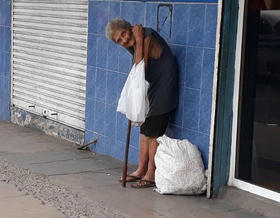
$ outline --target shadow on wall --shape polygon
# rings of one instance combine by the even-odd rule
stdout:
[[[214,66],[215,43],[217,19],[217,4],[211,3],[192,3],[160,4],[155,2],[119,1],[89,1],[89,8],[88,62],[87,83],[86,114],[86,142],[98,136],[99,142],[92,148],[97,152],[110,155],[119,159],[123,158],[126,135],[127,121],[124,116],[116,112],[116,107],[119,96],[131,66],[131,56],[126,50],[106,39],[104,29],[108,21],[116,17],[122,17],[134,24],[142,24],[147,27],[151,27],[159,32],[161,36],[165,38],[177,59],[180,75],[179,107],[172,116],[166,133],[171,137],[182,139],[186,138],[198,146],[202,154],[205,166],[208,166],[208,156],[212,95],[212,85]],[[139,128],[132,128],[129,162],[138,163],[139,141]]]

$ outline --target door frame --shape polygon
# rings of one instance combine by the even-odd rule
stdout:
[[[235,68],[234,69],[235,59],[238,13],[239,10],[238,1],[234,0],[220,0],[219,3],[222,7],[220,14],[220,18],[217,29],[217,39],[216,51],[218,55],[218,62],[215,63],[213,94],[215,98],[212,109],[211,136],[209,151],[209,164],[208,168],[209,174],[208,180],[207,197],[217,197],[219,193],[220,188],[228,184],[229,173],[230,169],[230,158],[232,123],[232,110],[234,82]]]
[[[239,7],[238,24],[236,46],[235,57],[235,69],[234,82],[233,101],[233,105],[232,132],[231,149],[230,166],[230,170],[228,184],[230,186],[234,186],[238,188],[258,195],[275,201],[280,202],[280,193],[246,182],[235,178],[236,155],[236,151],[238,140],[238,128],[239,110],[240,104],[239,106],[240,92],[240,83],[243,81],[240,81],[240,77],[243,65],[242,62],[242,55],[244,46],[243,45],[243,41],[245,17],[245,6],[246,0],[239,0]]]
[[[206,192],[207,198],[211,198],[212,192],[212,173],[213,161],[214,141],[215,124],[216,108],[217,92],[218,80],[218,67],[219,63],[220,43],[220,39],[222,20],[222,8],[223,0],[218,0],[217,9],[217,21],[216,34],[215,55],[214,68],[213,81],[212,96],[211,117],[210,131],[209,144],[209,152],[208,165],[207,190]]]

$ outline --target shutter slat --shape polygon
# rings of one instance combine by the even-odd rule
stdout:
[[[76,95],[74,100],[73,97],[65,95],[66,94],[60,94],[56,91],[57,92],[52,92],[51,90],[47,89],[42,92],[43,94],[51,97],[56,99],[60,99],[61,101],[72,102],[80,106],[84,107],[85,98],[83,97],[78,98]],[[29,86],[25,84],[21,85],[22,84],[18,84],[14,86],[14,90],[18,90],[19,91],[23,90],[24,91],[28,91],[32,93],[35,93],[39,91],[36,88],[32,87]]]
[[[37,40],[53,39],[60,40],[62,39],[66,41],[77,42],[82,42],[86,44],[87,42],[87,36],[81,36],[77,35],[73,36],[67,35],[60,33],[50,35],[41,31],[34,31],[22,30],[18,29],[14,31],[13,37],[18,37],[27,38],[34,38]]]
[[[40,14],[37,15],[39,16],[32,14],[34,15],[26,14],[13,14],[14,20],[19,20],[20,18],[23,22],[23,20],[28,20],[30,19],[34,21],[35,22],[40,21],[45,22],[43,21],[50,22],[54,22],[66,24],[68,25],[73,24],[77,24],[86,25],[87,23],[87,19],[72,19],[60,17],[58,20],[57,17],[45,16],[40,16]]]
[[[42,50],[51,51],[63,54],[68,54],[72,56],[84,57],[85,59],[86,55],[86,50],[85,52],[84,48],[74,47],[73,45],[69,45],[65,44],[58,46],[58,43],[56,42],[52,43],[51,40],[49,44],[48,45],[46,40],[38,40],[38,37],[22,37],[18,36],[20,37],[14,37],[14,45],[19,45],[23,47],[30,48],[38,47],[38,50]],[[20,44],[16,42],[20,40]]]
[[[40,78],[34,75],[35,76],[30,76],[22,72],[19,73],[15,71],[13,74],[14,78],[19,79],[20,79],[23,81],[30,81],[30,80],[35,83],[39,86],[44,84],[45,85],[49,86],[53,88],[59,87],[68,91],[76,92],[77,93],[81,93],[85,91],[86,90],[81,89],[82,87],[81,88],[77,86],[68,84],[66,85],[65,83],[61,82],[60,83],[57,81],[53,82],[53,80],[45,78]]]
[[[16,54],[20,54],[25,55],[34,56],[46,59],[53,59],[57,61],[69,62],[74,64],[83,65],[83,67],[86,63],[86,60],[82,57],[75,57],[64,54],[60,54],[55,52],[43,50],[36,49],[36,47],[28,48],[15,45],[14,46],[14,51]]]
[[[17,23],[13,25],[16,27],[22,27],[22,26],[26,29],[37,29],[42,30],[40,29],[57,32],[69,33],[73,32],[76,34],[84,34],[84,35],[88,32],[86,32],[84,27],[82,27],[87,25],[80,25],[82,26],[76,25],[75,26],[71,23],[67,23],[63,24],[62,22],[55,23],[53,22],[49,24],[46,23],[48,22],[40,22],[40,20],[39,20],[36,22],[26,22],[20,19],[21,20],[13,20]]]
[[[14,73],[25,73],[23,74],[31,77],[34,76],[34,78],[41,78],[45,79],[45,78],[49,80],[50,81],[56,80],[57,81],[61,81],[62,84],[66,84],[64,83],[76,85],[78,87],[83,86],[81,87],[85,87],[85,85],[86,81],[84,80],[73,78],[67,78],[62,76],[62,77],[58,75],[53,75],[49,73],[41,72],[36,71],[22,68],[23,67],[18,67],[14,66]]]
[[[37,68],[32,67],[32,65],[23,65],[19,63],[15,62],[13,68],[16,70],[26,72],[34,72],[34,74],[42,74],[50,76],[53,76],[61,79],[65,79],[67,81],[75,83],[86,83],[86,78],[85,76],[70,74],[66,72],[52,71],[48,70],[48,71],[40,69],[35,69]]]
[[[12,58],[14,59],[13,63],[16,64],[23,66],[32,67],[35,69],[38,69],[62,74],[67,73],[72,76],[79,78],[77,77],[83,78],[86,76],[86,72],[83,73],[79,71],[75,70],[71,70],[63,68],[64,67],[56,66],[51,66],[43,63],[39,65],[35,62],[31,60],[24,60]],[[80,74],[78,73],[80,72]]]
[[[14,6],[14,10],[18,10],[17,9],[20,11],[25,10],[38,11],[42,11],[44,13],[46,11],[56,11],[66,13],[71,12],[75,12],[75,13],[79,12],[86,13],[87,11],[87,9],[77,7],[75,8],[67,7],[67,5],[63,7],[63,4],[62,7],[56,7],[59,5],[52,5],[48,6],[43,4],[34,6],[34,4],[30,5],[23,4],[21,5],[15,4]]]
[[[61,29],[59,28],[49,27],[45,28],[40,26],[34,26],[23,24],[14,24],[13,26],[14,28],[18,28],[34,30],[39,30],[49,32],[55,32],[67,34],[69,33],[70,34],[81,35],[85,35],[85,37],[87,33],[86,31],[80,32],[80,31],[76,29],[65,28],[61,27]]]
[[[87,4],[88,1],[86,0],[47,0],[49,1],[43,0],[14,0],[14,4],[21,3],[45,3],[47,2],[51,4],[63,4],[67,3],[75,5],[76,4]]]
[[[24,12],[18,12],[15,14],[20,15],[26,16],[41,17],[62,19],[66,19],[70,21],[72,20],[76,20],[87,21],[87,17],[83,16],[75,15],[71,15],[59,14],[47,13],[41,14],[37,12],[26,12],[22,11]]]
[[[73,53],[73,52],[67,49],[63,50],[64,49],[58,49],[54,47],[51,48],[47,47],[38,46],[37,45],[36,50],[40,52],[40,51],[44,51],[51,52],[57,54],[63,54],[71,58],[71,57],[76,59],[77,58],[85,58],[86,56],[86,54]],[[15,48],[18,49],[23,49],[32,50],[36,48],[31,44],[22,43],[18,45],[14,45]]]
[[[62,88],[58,87],[53,88],[48,86],[45,84],[38,84],[33,82],[27,81],[23,79],[19,78],[20,79],[14,78],[14,79],[16,82],[17,83],[13,85],[16,86],[18,85],[32,88],[37,91],[38,91],[38,89],[45,91],[50,91],[55,94],[60,94],[64,96],[68,96],[74,99],[80,99],[85,100],[85,94],[83,93],[71,93],[68,91]]]
[[[84,113],[84,105],[79,105],[72,103],[71,103],[64,101],[59,100],[58,97],[54,98],[51,96],[44,94],[40,94],[40,97],[33,92],[29,92],[28,90],[19,90],[15,88],[14,91],[14,96],[25,96],[30,98],[37,99],[36,102],[40,101],[41,102],[45,102],[45,103],[53,106],[56,107],[62,108],[66,110],[80,113]]]
[[[70,69],[71,70],[75,70],[83,72],[85,72],[87,67],[79,64],[71,64],[67,63],[64,61],[55,60],[52,58],[51,57],[47,58],[42,57],[38,57],[34,55],[24,54],[14,51],[13,53],[13,57],[16,59],[19,59],[33,62],[39,64],[43,64],[53,66],[59,66],[62,68]]]
[[[47,18],[49,19],[41,19],[43,18],[38,19],[32,18],[28,16],[18,16],[14,18],[14,21],[18,23],[18,24],[22,23],[35,24],[41,24],[57,26],[64,25],[62,26],[73,27],[87,27],[87,23],[85,22],[75,22],[67,23],[60,21],[62,22],[58,22],[57,19]]]
[[[83,43],[66,43],[68,42],[61,43],[60,40],[53,42],[50,39],[49,43],[47,40],[37,40],[25,38],[23,37],[18,39],[16,35],[14,38],[14,44],[16,45],[19,43],[24,43],[34,47],[36,47],[36,45],[48,45],[53,46],[57,48],[68,49],[73,49],[79,52],[80,50],[83,51],[86,49],[86,45]]]
[[[79,4],[69,4],[69,2],[65,3],[61,2],[53,3],[52,4],[48,1],[36,2],[30,2],[26,1],[28,2],[16,2],[14,3],[14,7],[18,7],[22,9],[22,8],[26,7],[31,8],[51,8],[55,6],[57,8],[61,9],[65,8],[72,9],[81,9],[86,10],[88,9],[87,6],[86,2],[82,2]]]

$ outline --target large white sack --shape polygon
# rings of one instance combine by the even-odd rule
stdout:
[[[200,152],[197,147],[188,141],[187,139],[183,140],[171,139],[165,135],[157,139],[159,145],[155,156],[155,160],[156,168],[155,175],[156,191],[162,194],[183,194],[188,195],[201,194],[206,191],[206,183],[207,179],[205,175],[204,167]]]
[[[134,64],[128,76],[123,88],[118,102],[117,111],[122,113],[126,115],[127,119],[132,120],[132,125],[139,126],[144,122],[149,109],[149,104],[147,96],[148,83],[145,79],[145,67],[144,58],[138,65]]]

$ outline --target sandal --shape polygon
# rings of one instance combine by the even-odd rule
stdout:
[[[142,179],[141,178],[141,177],[131,175],[127,175],[126,178],[126,182],[136,182]],[[123,178],[119,179],[119,182],[122,183],[122,179]],[[132,179],[129,179],[130,178]]]
[[[154,181],[141,179],[142,180],[140,180],[136,183],[131,185],[132,188],[136,188],[139,189],[144,188],[155,187],[156,185]]]

